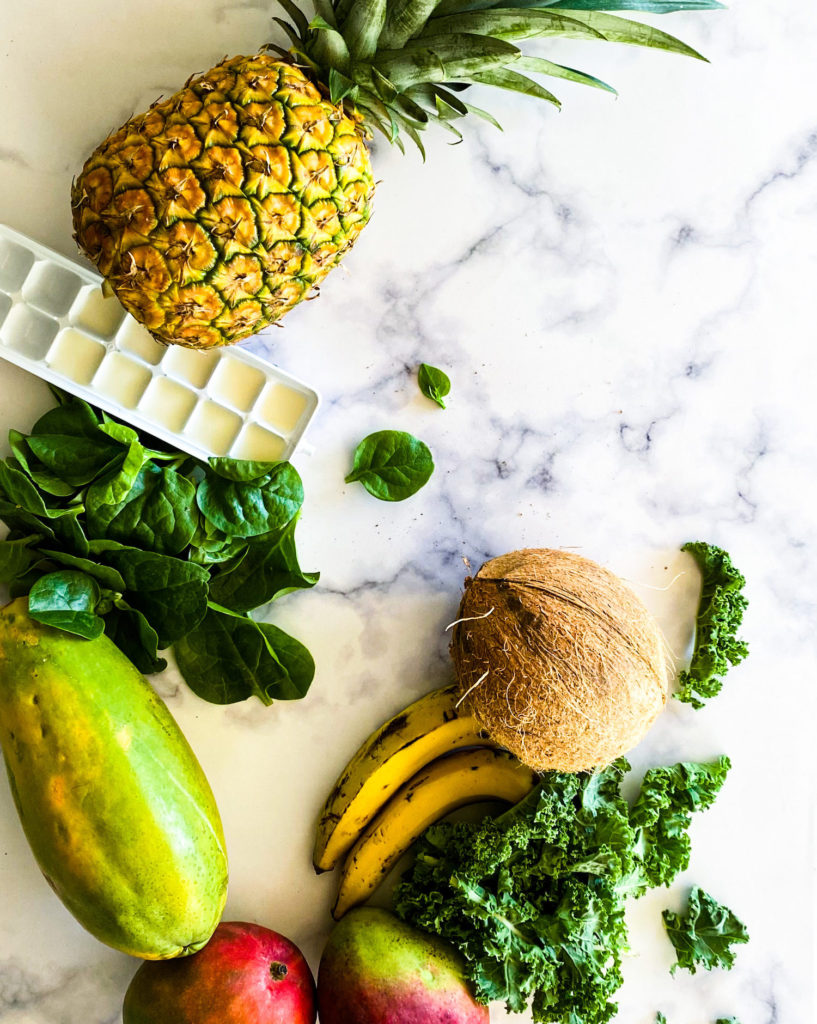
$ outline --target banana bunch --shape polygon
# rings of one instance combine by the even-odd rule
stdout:
[[[465,804],[498,799],[512,803],[522,799],[538,781],[537,773],[523,765],[512,755],[500,749],[471,715],[458,709],[459,689],[453,685],[430,692],[385,723],[368,738],[343,771],[329,795],[319,819],[313,862],[317,872],[332,870],[342,859],[341,879],[333,916],[337,919],[370,896],[400,858],[429,825]]]

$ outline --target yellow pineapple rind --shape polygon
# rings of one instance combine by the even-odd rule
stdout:
[[[374,181],[362,123],[327,100],[296,66],[267,55],[231,57],[185,85],[181,91],[129,120],[90,156],[71,190],[76,242],[108,280],[124,307],[162,342],[205,348],[237,342],[272,324],[310,294],[349,249],[371,216]]]

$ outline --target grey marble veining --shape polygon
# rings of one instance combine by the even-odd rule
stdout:
[[[334,776],[374,725],[419,693],[450,678],[445,626],[455,618],[463,576],[489,557],[519,546],[566,546],[595,558],[626,577],[658,617],[680,664],[688,653],[697,591],[692,562],[677,549],[686,539],[709,539],[728,547],[750,583],[745,629],[752,656],[732,672],[721,697],[700,713],[673,702],[632,757],[636,767],[728,753],[735,767],[716,805],[693,824],[693,863],[672,889],[650,893],[630,909],[631,943],[617,1022],[651,1024],[660,1008],[671,1024],[708,1024],[734,1013],[743,1024],[807,1024],[814,1019],[815,615],[817,611],[817,479],[813,421],[817,366],[813,295],[817,257],[817,117],[814,106],[817,10],[743,0],[728,11],[673,16],[657,22],[701,49],[711,64],[619,47],[563,42],[541,51],[615,84],[619,97],[561,84],[562,112],[508,94],[481,98],[505,129],[475,124],[459,146],[430,136],[427,163],[375,143],[376,215],[343,267],[325,281],[320,299],[303,305],[251,346],[321,390],[325,404],[309,436],[315,452],[298,460],[307,495],[300,533],[303,566],[323,572],[319,589],[280,601],[270,616],[310,645],[319,668],[308,699],[290,706],[204,706],[169,672],[156,681],[205,766],[222,810],[231,858],[230,918],[257,920],[291,935],[316,964],[328,930],[332,880],[310,870],[312,820]],[[73,256],[68,186],[86,153],[116,124],[226,54],[253,51],[271,31],[267,2],[145,1],[138,9],[91,0],[69,5],[34,0],[3,12],[0,54],[0,220]],[[0,786],[0,1020],[5,1024],[114,1024],[134,962],[101,947],[72,921],[40,877],[23,839],[6,786]],[[671,954],[659,917],[698,882],[746,919],[752,938],[732,972],[670,977]],[[381,504],[343,481],[355,442],[381,426],[408,429],[431,445],[437,468],[426,489],[405,504]],[[49,401],[41,383],[0,364],[0,428],[25,427]],[[418,395],[414,371],[421,360],[443,367],[453,380],[445,412]]]

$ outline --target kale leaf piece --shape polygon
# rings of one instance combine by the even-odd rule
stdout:
[[[480,1001],[504,1000],[509,1011],[522,1011],[531,1003],[534,1020],[543,1024],[604,1024],[617,1012],[613,997],[621,983],[621,958],[628,945],[624,913],[626,897],[642,894],[649,885],[665,884],[687,865],[688,845],[681,840],[693,810],[710,806],[724,780],[729,762],[724,758],[711,764],[684,764],[648,771],[632,811],[620,793],[620,781],[630,765],[623,759],[593,774],[547,772],[531,794],[500,817],[474,823],[440,823],[429,828],[419,842],[415,862],[395,889],[394,908],[401,918],[454,944],[465,958],[466,969]]]
[[[714,966],[730,970],[736,956],[731,946],[749,941],[748,932],[744,924],[726,907],[718,902],[701,888],[696,886],[690,891],[686,913],[678,914],[665,910],[662,915],[667,933],[675,948],[677,961],[672,968],[673,975],[679,966],[695,974],[698,966],[711,970]]]
[[[734,567],[728,554],[721,548],[702,542],[689,542],[681,548],[692,555],[699,567],[703,577],[702,590],[697,613],[694,647],[689,669],[681,672],[679,678],[680,688],[675,695],[677,699],[691,704],[697,709],[703,707],[706,699],[714,696],[722,689],[723,679],[730,665],[736,665],[748,655],[748,645],[736,636],[748,603],[742,592],[745,582],[744,576]]]

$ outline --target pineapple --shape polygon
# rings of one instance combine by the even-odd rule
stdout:
[[[291,307],[314,294],[322,279],[341,260],[371,216],[375,185],[367,143],[377,129],[403,150],[406,137],[423,150],[421,131],[435,123],[461,137],[456,121],[471,114],[494,122],[491,115],[465,101],[473,86],[490,86],[515,91],[558,105],[556,97],[530,75],[560,78],[614,91],[594,77],[521,51],[514,41],[551,35],[633,43],[697,57],[693,49],[655,28],[607,13],[611,8],[662,12],[722,6],[713,0],[528,0],[370,0],[316,0],[318,13],[310,22],[292,0],[280,0],[291,21],[276,19],[293,42],[290,51],[269,44],[260,55],[230,57],[122,126],[91,154],[71,189],[75,238],[127,310],[160,341],[204,349],[236,342],[279,320]]]

